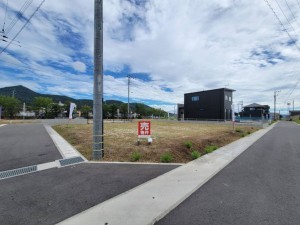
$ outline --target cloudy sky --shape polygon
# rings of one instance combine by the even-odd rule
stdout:
[[[267,104],[273,108],[274,90],[278,90],[278,106],[282,112],[287,111],[287,103],[294,100],[295,108],[300,109],[299,71],[300,43],[298,43],[300,32],[300,0],[137,0],[104,0],[104,90],[105,100],[111,99],[127,101],[127,75],[131,74],[131,101],[141,102],[173,112],[175,103],[183,103],[183,93],[227,87],[235,90],[233,101],[237,103],[243,101],[243,105],[254,103]],[[0,37],[0,87],[23,85],[39,93],[59,94],[79,98],[92,99],[93,85],[93,40],[94,0],[46,0],[25,27],[21,29],[43,0],[0,0],[0,25],[4,30]],[[2,52],[11,39],[16,39]]]

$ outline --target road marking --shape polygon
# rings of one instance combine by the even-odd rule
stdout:
[[[6,126],[8,124],[1,124],[0,127]]]
[[[153,224],[171,211],[220,171],[234,159],[247,149],[266,133],[274,127],[273,125],[268,128],[260,130],[250,135],[236,141],[213,152],[175,169],[126,192],[104,202],[65,220],[57,224],[60,225],[78,225],[82,224],[91,225],[101,224],[118,225],[130,225]]]

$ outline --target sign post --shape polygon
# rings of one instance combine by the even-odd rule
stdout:
[[[151,144],[152,143],[151,132],[151,122],[149,121],[139,121],[138,124],[138,142],[137,142],[139,145],[140,139],[146,138],[147,140],[148,138],[148,144]]]

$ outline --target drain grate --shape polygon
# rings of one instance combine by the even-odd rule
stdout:
[[[59,160],[61,166],[65,166],[74,164],[82,162],[84,162],[84,160],[80,157],[73,157],[75,158],[71,158]]]
[[[35,165],[36,166],[32,166],[20,168],[6,171],[0,172],[0,180],[7,178],[8,178],[12,177],[26,174],[31,173],[37,171],[37,166]]]

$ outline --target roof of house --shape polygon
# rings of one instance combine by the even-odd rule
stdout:
[[[220,88],[216,89],[213,89],[200,91],[188,93],[184,93],[187,94],[195,94],[201,92],[208,92],[212,91],[221,90],[234,92],[237,90],[226,88]]]
[[[243,107],[246,108],[256,108],[261,107],[265,107],[268,105],[262,105],[255,103],[253,103],[251,104]]]

